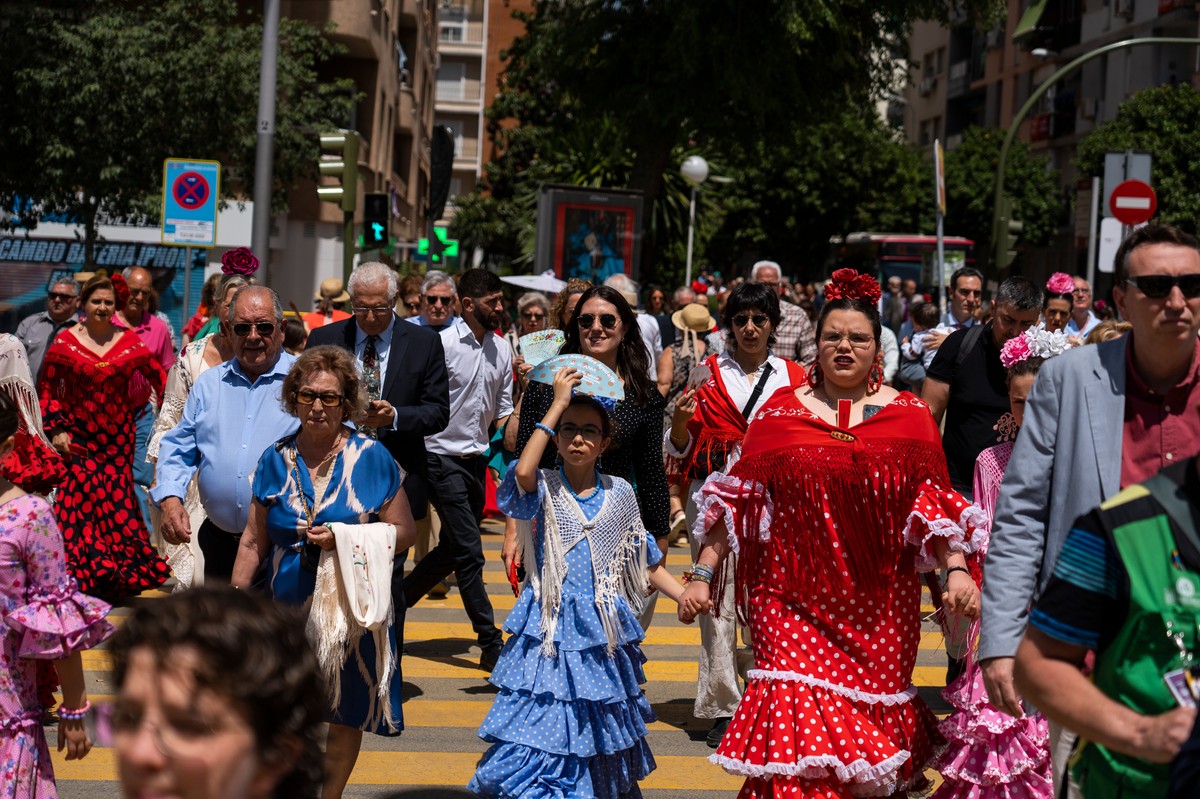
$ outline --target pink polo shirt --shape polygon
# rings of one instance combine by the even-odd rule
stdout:
[[[165,371],[169,371],[176,359],[173,343],[170,338],[167,326],[153,314],[143,313],[141,324],[132,327],[146,346],[157,358]],[[115,314],[112,319],[113,324],[118,327],[126,327]]]
[[[1134,367],[1132,354],[1135,341],[1131,340],[1127,352],[1126,372],[1127,382],[1122,448],[1121,488],[1140,483],[1153,476],[1163,468],[1200,453],[1200,339],[1197,343],[1190,369],[1181,381],[1164,395],[1156,392],[1147,385]]]

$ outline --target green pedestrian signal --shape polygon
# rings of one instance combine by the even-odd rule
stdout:
[[[388,197],[387,193],[368,193],[364,195],[363,222],[363,233],[364,245],[366,249],[376,249],[386,246],[389,242],[389,226],[390,218]]]

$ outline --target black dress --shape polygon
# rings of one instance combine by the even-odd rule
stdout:
[[[601,473],[623,478],[634,486],[644,527],[657,538],[665,538],[669,532],[669,493],[663,458],[663,424],[666,399],[656,390],[652,390],[649,402],[641,406],[630,398],[618,401],[612,414],[613,440],[598,464]],[[520,453],[553,402],[553,387],[531,381],[523,397],[518,429],[516,449]],[[540,463],[541,468],[554,469],[557,451],[548,446]]]

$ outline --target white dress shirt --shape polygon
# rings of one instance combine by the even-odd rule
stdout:
[[[393,327],[396,321],[396,317],[394,313],[388,325],[378,336],[376,343],[376,349],[378,361],[381,386],[386,377],[390,350],[393,334]],[[356,325],[356,336],[354,353],[361,372],[368,336],[360,326]]]
[[[448,369],[450,409],[449,423],[444,430],[425,439],[427,451],[448,456],[482,455],[488,450],[490,441],[489,427],[493,421],[510,415],[513,410],[512,390],[514,380],[511,349],[500,336],[488,330],[481,343],[463,319],[457,318],[440,333]]]
[[[748,376],[733,356],[732,351],[726,350],[718,356],[718,368],[727,392],[734,405],[740,410],[745,408],[754,389],[749,381]],[[770,353],[765,363],[769,363],[772,368],[757,402],[751,413],[751,419],[773,394],[781,388],[790,385],[790,378],[785,361]],[[689,432],[688,443],[681,449],[676,449],[670,441],[670,425],[666,425],[664,449],[668,455],[680,458],[686,457],[693,443]]]

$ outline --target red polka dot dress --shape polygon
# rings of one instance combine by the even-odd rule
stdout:
[[[164,583],[171,571],[150,544],[148,531],[138,508],[132,471],[136,416],[151,396],[162,398],[166,373],[135,332],[125,330],[106,352],[99,356],[80,343],[70,328],[60,334],[45,355],[38,393],[47,432],[69,431],[72,451],[53,511],[63,534],[68,566],[83,592],[108,599],[131,596]]]
[[[936,566],[929,539],[946,535],[954,548],[969,549],[959,525],[968,521],[970,503],[940,487],[949,485],[938,432],[926,404],[906,392],[864,423],[843,430],[818,419],[787,389],[776,393],[750,427],[741,458],[728,475],[714,474],[699,494],[704,528],[724,519],[738,558],[734,586],[714,585],[714,593],[735,590],[739,614],[751,628],[756,658],[746,691],[713,761],[746,779],[740,798],[886,796],[927,787],[923,770],[942,741],[934,718],[912,684],[920,637],[920,571]]]

